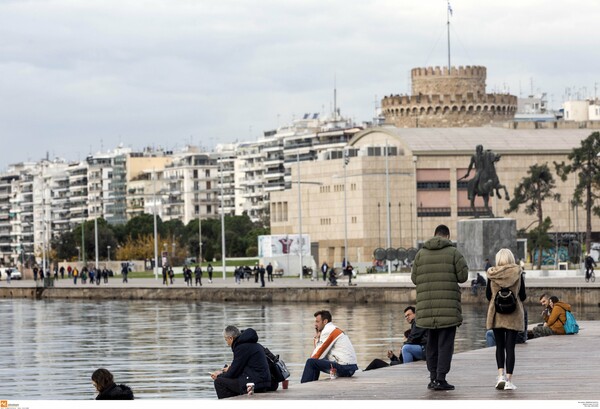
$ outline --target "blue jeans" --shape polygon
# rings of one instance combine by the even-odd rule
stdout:
[[[494,335],[492,330],[490,329],[491,330],[487,330],[485,335],[486,337],[486,347],[491,347],[496,346],[496,343]]]
[[[418,344],[405,344],[402,348],[402,353],[403,363],[409,363],[418,360],[423,360],[425,356],[424,351],[422,346]]]
[[[306,362],[302,376],[301,383],[311,382],[319,379],[320,372],[329,373],[332,365],[337,371],[337,375],[340,377],[351,377],[358,368],[357,364],[342,365],[335,362],[322,359],[309,358]]]

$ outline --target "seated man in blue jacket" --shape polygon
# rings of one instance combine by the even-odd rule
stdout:
[[[263,346],[258,343],[258,336],[255,330],[251,328],[241,331],[236,326],[227,326],[223,333],[224,338],[227,344],[232,348],[233,354],[233,360],[230,366],[227,366],[222,370],[211,373],[211,377],[214,381],[215,390],[219,399],[227,398],[240,395],[247,393],[247,383],[254,383],[254,392],[258,393],[267,391],[271,389],[271,377],[269,367]]]

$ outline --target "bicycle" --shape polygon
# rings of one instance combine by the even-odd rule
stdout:
[[[587,282],[592,281],[590,282],[595,282],[595,276],[594,269],[591,269],[591,271],[588,276],[586,273],[585,281]]]

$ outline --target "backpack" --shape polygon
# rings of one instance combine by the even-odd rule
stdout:
[[[502,314],[509,314],[515,311],[517,306],[517,300],[515,294],[508,288],[502,287],[496,294],[494,301],[494,304],[496,312]]]
[[[565,334],[577,334],[579,331],[579,326],[576,321],[573,315],[570,311],[565,310],[566,316],[566,321],[563,325],[564,331],[565,329]]]
[[[283,381],[288,378],[290,374],[285,363],[279,358],[279,355],[274,355],[267,347],[263,347],[266,355],[272,380],[278,383]]]

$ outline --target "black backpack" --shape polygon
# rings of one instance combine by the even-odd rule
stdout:
[[[285,364],[279,357],[279,355],[275,355],[267,348],[263,347],[266,355],[272,380],[278,383],[283,381],[288,378],[290,374]]]
[[[504,314],[509,314],[515,311],[517,306],[517,300],[515,294],[508,288],[502,287],[496,294],[494,301],[495,309],[497,313]]]

